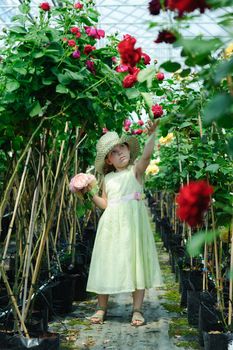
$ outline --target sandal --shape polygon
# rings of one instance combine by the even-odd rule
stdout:
[[[106,307],[102,307],[98,306],[95,313],[89,318],[92,324],[103,324],[106,317],[107,312],[107,308]],[[104,311],[100,313],[99,312],[99,311]]]
[[[141,326],[145,324],[145,319],[144,319],[142,311],[139,309],[133,309],[133,314],[132,318],[131,323],[132,326],[137,327]],[[137,312],[137,316],[136,314]]]

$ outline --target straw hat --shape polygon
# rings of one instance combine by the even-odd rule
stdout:
[[[116,132],[108,132],[102,136],[97,143],[96,147],[97,153],[95,161],[95,165],[96,171],[100,173],[101,174],[103,174],[103,169],[106,163],[105,164],[105,159],[107,155],[115,146],[119,144],[126,143],[129,145],[130,153],[130,159],[132,163],[137,157],[139,153],[140,148],[138,140],[135,136],[124,135],[120,137],[118,135]]]

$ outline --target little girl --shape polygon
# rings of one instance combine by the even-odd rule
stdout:
[[[87,286],[87,291],[98,293],[98,306],[94,315],[90,318],[92,323],[103,323],[106,315],[108,299],[109,294],[113,294],[125,292],[133,292],[133,313],[131,325],[136,326],[142,326],[145,322],[141,309],[143,302],[145,289],[161,285],[161,275],[152,232],[146,207],[143,201],[143,175],[150,161],[154,148],[156,124],[148,120],[147,127],[149,138],[146,143],[141,158],[134,163],[139,153],[139,144],[136,137],[126,135],[119,138],[116,132],[108,132],[100,138],[97,144],[97,153],[95,163],[96,171],[105,175],[102,196],[94,195],[93,200],[98,207],[105,210],[100,219],[92,255]]]

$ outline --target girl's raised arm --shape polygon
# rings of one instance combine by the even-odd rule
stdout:
[[[135,166],[135,175],[138,180],[141,181],[143,175],[148,165],[149,165],[150,159],[152,155],[154,150],[155,140],[155,131],[158,124],[158,122],[153,122],[149,119],[147,123],[147,128],[149,137],[146,143],[141,157],[137,162]]]

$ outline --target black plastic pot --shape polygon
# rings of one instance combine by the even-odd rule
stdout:
[[[211,295],[211,293],[207,291],[205,291],[200,293],[200,302],[199,313],[198,324],[199,338],[199,342],[201,346],[204,346],[204,342],[203,335],[204,332],[209,332],[214,331],[223,332],[224,328],[223,327],[223,323],[222,316],[220,312],[221,311],[216,310],[215,305],[216,300],[215,296]]]
[[[187,291],[189,287],[189,276],[190,270],[180,270],[180,275],[179,279],[180,283],[180,291],[181,295],[180,306],[183,307],[187,307]]]
[[[74,290],[75,280],[77,276],[78,275],[63,274],[57,277],[58,283],[58,285],[53,288],[52,289],[52,305],[53,311],[55,315],[64,315],[64,314],[72,312],[72,306],[74,295]]]
[[[86,287],[87,283],[87,279],[88,277],[86,272],[85,271],[81,271],[77,276],[75,280],[74,293],[73,301],[81,301],[86,299],[87,297]]]
[[[204,341],[204,349],[207,350],[228,350],[228,345],[232,343],[233,338],[233,334],[231,333],[219,333],[217,334],[213,333],[209,333],[205,332],[203,333]]]
[[[198,326],[199,319],[199,315],[200,297],[200,293],[199,291],[187,290],[187,317],[189,325]]]
[[[55,333],[49,333],[49,332],[42,334],[38,334],[38,336],[37,337],[27,338],[19,334],[0,332],[0,349],[3,350],[24,350],[28,349],[33,350],[59,350],[60,344],[60,338],[59,334]]]

